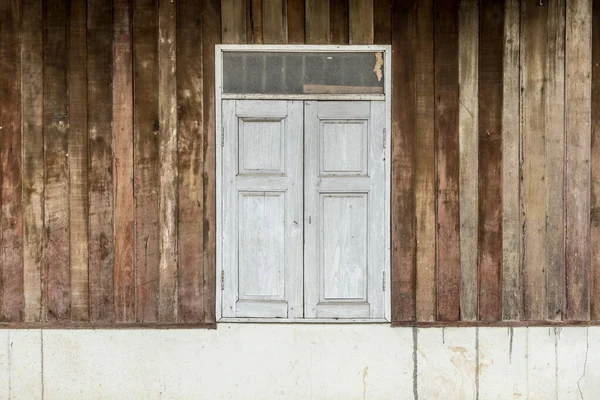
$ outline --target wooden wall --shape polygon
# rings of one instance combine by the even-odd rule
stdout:
[[[600,1],[585,0],[329,0],[0,0],[0,321],[11,326],[213,326],[215,301],[215,152],[214,43],[391,44],[393,53],[392,190],[392,311],[394,324],[481,324],[598,323],[600,316]]]

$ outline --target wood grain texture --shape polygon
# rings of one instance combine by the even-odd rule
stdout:
[[[0,267],[2,271],[0,282],[1,297],[0,302],[0,318],[4,321],[21,321],[23,317],[24,298],[23,275],[23,218],[22,195],[21,110],[21,0],[7,0],[0,2],[0,124],[2,128],[0,140],[1,200],[0,223],[1,236],[0,243]]]
[[[373,44],[374,38],[373,0],[350,0],[350,10],[349,14],[350,18],[349,30],[350,36],[349,44]]]
[[[435,3],[435,102],[436,110],[435,120],[437,180],[437,266],[438,286],[437,299],[439,320],[454,321],[459,320],[460,306],[460,281],[459,196],[459,156],[458,111],[459,107],[458,88],[458,5],[450,0],[443,0]]]
[[[503,39],[504,25],[504,1],[481,0],[480,7],[479,99],[479,160],[485,160],[479,164],[479,179],[478,270],[479,281],[478,288],[478,307],[480,320],[500,320],[502,316],[502,118],[503,96],[503,72],[502,67],[504,43]]]
[[[69,103],[70,123],[68,147],[69,161],[69,224],[70,238],[69,245],[71,280],[71,319],[75,321],[89,321],[88,240],[89,231],[88,220],[88,136],[87,113],[88,102],[87,91],[87,71],[86,0],[75,0],[70,2],[69,39]]]
[[[502,310],[504,320],[520,320],[523,315],[523,293],[521,269],[521,248],[522,238],[520,196],[520,114],[521,110],[520,95],[521,90],[520,77],[520,0],[505,0],[504,35],[503,83],[502,144],[502,198],[503,212],[502,251]]]
[[[159,263],[158,242],[158,129],[158,45],[157,4],[155,0],[139,0],[134,3],[133,31],[134,49],[134,171],[135,217],[136,317],[138,322],[156,322],[158,317],[158,267]]]
[[[221,5],[221,16],[222,38],[223,43],[228,44],[235,44],[246,43],[246,0],[222,0]],[[182,4],[178,4],[178,18],[188,18],[179,11],[182,7],[184,8],[188,5],[184,3]],[[201,6],[199,9],[191,11],[201,12]],[[189,18],[197,17],[199,15],[191,15]],[[200,35],[195,38],[198,39]],[[179,39],[178,41],[178,48],[179,46]]]
[[[332,44],[349,44],[349,0],[330,0],[330,36]]]
[[[45,191],[44,195],[45,241],[45,272],[47,319],[49,321],[70,319],[70,286],[68,201],[68,162],[67,156],[69,127],[67,84],[67,66],[68,56],[67,45],[68,5],[65,0],[47,0],[44,9],[44,44],[43,55],[44,81],[43,94],[44,136],[44,179]]]
[[[114,179],[114,213],[115,295],[115,320],[119,322],[135,322],[135,292],[134,217],[133,169],[133,104],[132,39],[132,0],[114,0],[114,47],[113,70],[113,129],[114,151],[113,163]]]
[[[436,235],[435,194],[435,149],[434,110],[435,106],[434,95],[434,48],[433,25],[433,1],[429,0],[419,2],[416,12],[415,76],[416,94],[416,105],[415,172],[415,208],[416,218],[415,222],[416,248],[416,320],[421,321],[434,321],[437,314],[436,297],[436,267],[435,244]]]
[[[250,26],[252,34],[251,37],[252,38],[251,43],[254,44],[263,44],[264,41],[263,36],[263,23],[262,19],[263,17],[262,10],[262,6],[263,0],[250,0],[251,7],[248,11],[250,16],[250,20],[251,22]]]
[[[42,311],[45,307],[45,297],[42,282],[44,264],[43,257],[44,219],[44,151],[43,116],[43,3],[36,0],[24,0],[22,4],[22,26],[31,27],[21,31],[22,115],[23,190],[23,213],[24,235],[23,251],[24,273],[24,322],[41,322],[43,315]]]
[[[216,186],[216,164],[215,147],[216,139],[215,90],[214,45],[221,42],[221,31],[219,15],[220,11],[220,2],[216,0],[203,0],[203,7],[202,30],[203,80],[203,164],[202,168],[203,180],[203,233],[203,274],[204,278],[203,285],[203,322],[210,323],[215,322],[216,264],[216,200],[215,196]]]
[[[374,38],[374,44],[391,44],[391,32],[392,10],[392,0],[373,0]]]
[[[159,188],[160,192],[159,205],[159,303],[158,317],[160,322],[172,323],[177,321],[178,299],[177,291],[178,273],[177,246],[177,191],[178,185],[177,150],[177,114],[176,49],[176,7],[174,2],[159,1],[159,42],[158,49],[159,71],[159,84],[158,88],[159,102]]]
[[[114,242],[113,208],[112,117],[112,74],[113,52],[112,2],[104,0],[89,0],[87,9],[88,57],[88,95],[89,169],[88,173],[89,207],[89,249],[90,317],[91,321],[112,321],[114,317]]]
[[[546,235],[545,222],[545,151],[546,145],[544,137],[545,127],[545,66],[547,55],[547,6],[540,7],[536,1],[526,1],[521,3],[521,20],[523,24],[521,29],[522,97],[522,127],[521,204],[523,239],[523,281],[525,318],[529,320],[541,320],[547,317],[546,293],[545,250]]]
[[[178,228],[179,282],[179,310],[178,314],[180,322],[195,322],[203,320],[203,245],[203,177],[202,173],[203,163],[203,91],[202,36],[201,22],[202,16],[202,3],[194,0],[180,0],[178,4],[177,27],[177,92],[179,115],[178,142]]]
[[[392,321],[411,321],[415,319],[415,207],[414,178],[415,156],[415,94],[416,90],[414,53],[415,5],[413,1],[393,3],[392,36],[392,56],[394,60],[392,96],[392,142],[391,146],[392,160],[391,183],[391,239],[392,247],[391,262],[391,315]]]
[[[304,0],[287,0],[287,16],[288,38],[288,44],[303,44],[305,40],[305,9]]]
[[[591,194],[590,213],[591,217],[590,228],[590,248],[591,252],[590,275],[590,298],[591,302],[590,307],[591,319],[595,321],[600,320],[600,1],[594,1],[592,15],[592,70],[591,93],[591,127],[592,131],[591,138]]]
[[[460,254],[460,311],[462,320],[474,320],[478,318],[478,175],[479,168],[478,161],[478,141],[479,95],[478,89],[479,67],[479,5],[477,0],[460,1],[459,12],[459,41],[458,45],[459,81],[459,99],[460,103],[458,124],[459,136],[459,172]]]
[[[567,292],[566,316],[566,320],[586,320],[590,317],[589,281],[590,247],[590,171],[589,167],[591,146],[591,50],[591,26],[592,4],[591,0],[575,0],[569,2],[566,11],[566,48],[565,52],[566,64],[566,145],[565,189],[566,229],[565,261]]]
[[[330,6],[329,1],[319,0],[306,0],[305,5],[305,38],[306,44],[327,44],[331,42],[330,31]]]
[[[547,318],[551,320],[558,320],[562,319],[563,308],[565,295],[565,273],[564,264],[565,258],[564,247],[565,243],[564,228],[564,182],[565,136],[565,0],[560,0],[548,2],[548,57],[546,63],[547,86],[546,91],[546,124],[545,128],[546,154],[546,239],[545,247],[546,273]]]
[[[263,33],[263,39],[265,44],[278,44],[287,43],[286,5],[288,0],[263,0],[262,9]]]

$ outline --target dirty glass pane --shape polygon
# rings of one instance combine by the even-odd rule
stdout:
[[[223,59],[223,93],[277,94],[384,94],[383,65],[382,53],[370,52],[301,53],[285,52],[224,52]]]

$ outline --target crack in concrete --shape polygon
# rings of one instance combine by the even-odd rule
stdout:
[[[413,334],[413,396],[414,400],[418,400],[418,382],[417,384],[418,376],[418,364],[417,359],[418,343],[418,329],[415,327],[412,328]]]
[[[512,364],[513,343],[514,335],[514,331],[513,327],[509,327],[510,342],[509,343],[509,364]]]
[[[580,378],[578,379],[577,384],[578,389],[580,397],[583,400],[583,396],[580,385],[580,382],[584,377],[586,373],[586,368],[588,359],[589,347],[589,329],[590,328],[586,327],[586,350],[583,368],[583,372]]]

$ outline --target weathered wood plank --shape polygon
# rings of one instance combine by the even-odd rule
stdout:
[[[349,0],[330,0],[330,36],[332,44],[349,44]]]
[[[566,49],[565,53],[566,63],[566,169],[565,174],[566,244],[565,248],[566,292],[567,303],[566,320],[589,320],[590,312],[589,286],[588,288],[590,255],[590,172],[589,168],[591,145],[590,141],[591,133],[590,117],[591,113],[591,31],[592,0],[574,0],[569,2],[566,12]]]
[[[160,201],[159,210],[159,300],[159,322],[176,322],[178,306],[177,284],[178,279],[177,244],[177,135],[177,93],[176,70],[176,6],[174,2],[159,1],[159,42],[158,49],[159,71],[159,163],[160,167],[159,178]]]
[[[43,3],[36,0],[24,0],[22,6],[22,25],[30,28],[22,30],[22,44],[21,49],[22,63],[21,67],[22,75],[22,135],[23,157],[23,212],[24,234],[23,252],[24,270],[24,321],[29,322],[41,322],[45,313],[45,294],[42,282],[44,263],[43,258],[44,216],[44,156],[43,111]]]
[[[421,321],[434,321],[436,317],[436,266],[435,243],[436,234],[435,221],[435,147],[434,110],[435,106],[434,95],[434,48],[433,25],[433,0],[424,0],[418,3],[416,14],[415,76],[416,94],[415,184],[416,242],[416,320]]]
[[[158,59],[157,45],[158,43],[157,8],[156,0],[137,0],[134,5],[133,29],[134,49],[134,177],[135,213],[136,315],[138,322],[157,322],[158,313],[157,295],[158,291],[158,267],[159,263],[158,244],[158,138]]]
[[[88,171],[87,77],[86,0],[75,0],[70,2],[69,43],[69,105],[70,123],[68,147],[69,161],[69,220],[70,240],[69,245],[71,280],[71,319],[75,321],[89,321],[88,242],[88,187],[87,183]]]
[[[520,218],[520,116],[521,109],[520,104],[520,0],[505,0],[503,80],[503,102],[502,125],[503,129],[502,199],[503,208],[502,259],[503,292],[502,297],[503,320],[520,320],[523,314],[523,297],[521,267],[521,240],[522,232]]]
[[[89,204],[89,263],[90,319],[94,321],[112,321],[114,317],[114,237],[113,214],[112,115],[112,70],[113,56],[112,1],[100,0],[89,0],[87,9],[88,71],[88,97],[89,167],[88,176]]]
[[[546,75],[547,79],[546,98],[546,129],[545,133],[546,147],[546,237],[545,249],[546,271],[547,319],[561,321],[564,303],[565,277],[564,262],[565,258],[564,247],[565,240],[564,233],[564,199],[565,103],[565,0],[556,0],[548,2],[548,57],[546,61]]]
[[[504,25],[504,1],[482,0],[480,4],[479,103],[479,157],[482,161],[479,166],[479,209],[478,244],[479,284],[478,307],[480,320],[500,320],[502,316],[502,118],[503,96],[503,72],[502,67],[504,43],[503,39]]]
[[[113,167],[114,175],[114,193],[115,265],[115,320],[119,322],[135,322],[135,284],[134,251],[134,212],[133,173],[133,117],[132,28],[132,0],[114,0],[114,47],[113,70],[113,129],[114,151]]]
[[[415,206],[414,186],[415,148],[415,90],[414,35],[415,5],[413,1],[394,3],[392,15],[392,49],[395,67],[392,72],[393,85],[392,90],[392,140],[391,149],[392,157],[391,186],[391,234],[392,250],[391,281],[392,298],[391,303],[392,321],[410,321],[415,319]]]
[[[350,0],[350,11],[349,15],[350,23],[349,32],[350,36],[349,41],[350,44],[373,44],[374,38],[373,0]]]
[[[263,35],[264,44],[276,44],[287,43],[287,26],[286,21],[287,17],[286,12],[286,0],[265,0],[262,5]]]
[[[536,1],[526,1],[521,3],[521,20],[523,25],[521,29],[522,99],[522,144],[521,187],[523,243],[523,278],[525,318],[529,320],[542,320],[547,317],[546,290],[545,284],[546,278],[545,268],[546,264],[545,255],[546,232],[545,227],[545,153],[546,145],[544,137],[545,129],[545,66],[547,55],[547,6],[540,6]]]
[[[459,319],[460,305],[460,280],[459,197],[459,153],[458,112],[459,108],[458,85],[458,4],[450,0],[443,0],[435,3],[435,87],[436,113],[435,117],[437,180],[437,240],[438,284],[437,303],[439,320],[454,321]]]
[[[479,8],[477,0],[460,1],[459,12],[459,41],[458,45],[459,81],[459,101],[460,101],[458,126],[459,132],[459,198],[460,230],[460,311],[462,320],[476,320],[478,316],[478,188],[478,148],[479,142],[478,138],[479,94],[478,90],[479,68]]]
[[[222,40],[220,36],[221,31],[219,15],[220,11],[220,0],[204,0],[203,5],[202,31],[203,77],[203,130],[204,134],[203,147],[203,166],[202,170],[203,178],[203,215],[204,219],[203,230],[203,274],[204,278],[203,285],[203,322],[215,322],[216,238],[216,199],[214,194],[216,190],[216,162],[215,149],[216,137],[215,100],[214,96],[215,90],[214,45]]]
[[[288,37],[288,44],[303,44],[305,40],[305,9],[304,0],[287,0],[287,15]]]
[[[202,258],[203,240],[203,178],[202,174],[203,162],[203,93],[202,34],[201,24],[202,12],[202,3],[194,0],[180,0],[178,6],[177,25],[177,81],[179,117],[178,156],[178,241],[179,263],[179,322],[197,322],[203,320],[203,262]]]
[[[373,0],[374,38],[374,44],[390,44],[391,42],[392,0]]]
[[[305,40],[307,44],[326,44],[330,43],[330,6],[329,1],[319,0],[306,0],[305,7]]]
[[[262,9],[262,0],[250,0],[251,6],[249,10],[251,23],[250,26],[252,30],[252,34],[251,36],[252,40],[251,43],[256,44],[263,44],[263,32]]]
[[[44,179],[45,191],[44,196],[45,240],[45,272],[47,319],[51,321],[56,320],[65,320],[70,318],[70,286],[68,201],[68,163],[67,156],[69,124],[67,86],[67,30],[68,6],[66,0],[47,0],[44,9],[44,27],[43,72],[44,76],[43,99],[44,131]]]
[[[0,125],[2,129],[0,137],[1,201],[0,230],[1,234],[0,247],[0,267],[2,271],[0,286],[2,295],[0,305],[0,318],[4,321],[22,321],[24,302],[23,271],[23,230],[21,137],[21,0],[8,0],[0,2]]]
[[[222,0],[221,7],[222,42],[226,44],[241,44],[246,43],[246,0]],[[177,18],[187,18],[183,14],[179,13]],[[189,10],[192,11],[201,12],[201,8],[196,10]],[[178,8],[182,7],[181,3]],[[196,17],[200,17],[197,14]],[[200,37],[198,36],[196,40]]]
[[[590,298],[591,302],[590,309],[592,320],[600,320],[600,1],[593,1],[592,22],[592,60],[591,125],[592,132],[591,139],[591,196],[590,213],[591,217],[590,236],[591,261],[590,268]]]

